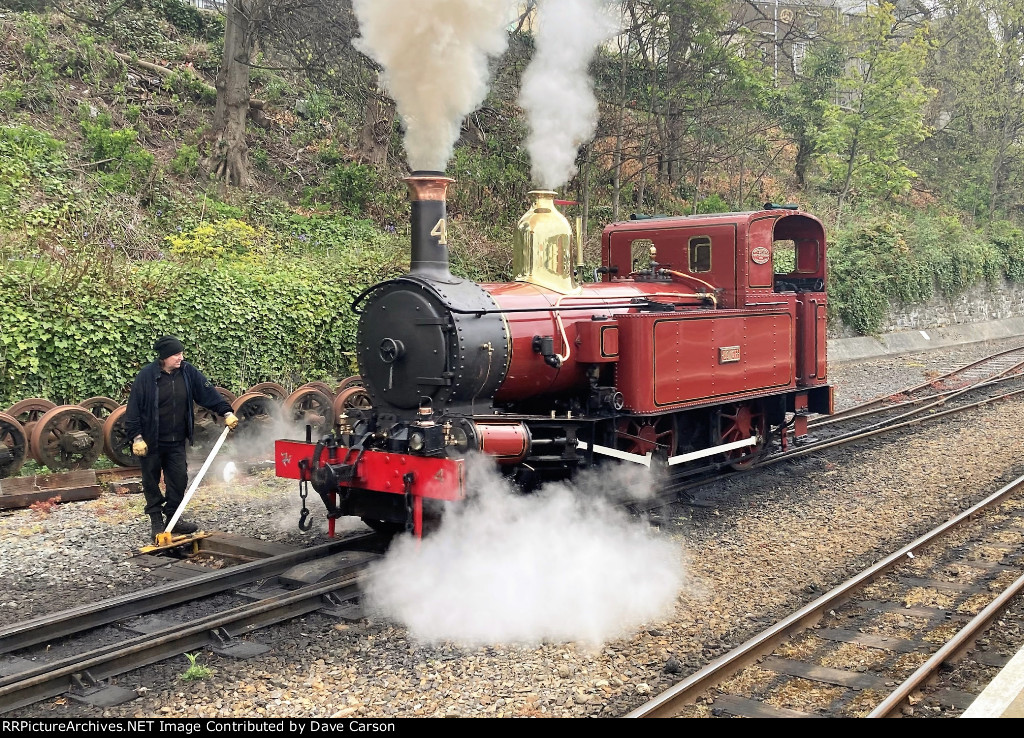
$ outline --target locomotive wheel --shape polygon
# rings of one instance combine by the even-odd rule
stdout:
[[[200,452],[206,452],[212,448],[224,425],[222,418],[215,413],[194,402],[193,408],[194,426],[193,442]]]
[[[4,412],[9,415],[17,419],[22,425],[39,420],[43,414],[56,407],[56,404],[49,400],[41,398],[31,398],[19,402],[13,405]]]
[[[302,426],[312,425],[314,435],[318,437],[327,433],[333,428],[334,419],[333,404],[333,398],[322,391],[313,387],[305,386],[299,388],[285,399],[282,405],[282,413],[285,421]]]
[[[365,387],[365,383],[362,379],[360,375],[353,375],[342,380],[335,389],[335,395],[340,395],[343,391],[352,387]]]
[[[288,395],[288,393],[284,386],[274,382],[263,382],[252,386],[247,390],[246,394],[253,393],[259,393],[267,395],[279,401],[283,401]]]
[[[238,416],[240,422],[234,434],[239,438],[254,437],[270,430],[273,422],[281,413],[281,405],[275,398],[260,392],[250,392],[242,395],[232,403],[233,412]]]
[[[26,453],[29,458],[35,458],[31,448],[32,431],[37,421],[47,412],[56,407],[56,404],[49,400],[42,398],[30,398],[16,403],[6,410],[6,414],[10,415],[20,422],[23,427],[29,444]]]
[[[652,452],[656,457],[667,458],[677,453],[677,441],[676,424],[673,415],[662,415],[660,416],[633,416],[621,418],[618,422],[616,430],[617,436],[616,446],[619,450],[642,456]]]
[[[28,453],[28,438],[24,427],[14,416],[4,413],[0,413],[0,478],[12,476],[18,472],[22,466]]]
[[[333,410],[335,419],[339,419],[349,409],[356,409],[367,410],[372,409],[372,402],[368,393],[362,386],[352,386],[338,393],[333,403]]]
[[[119,406],[119,403],[111,398],[102,396],[98,396],[89,398],[78,403],[78,406],[90,411],[94,416],[103,421]]]
[[[108,415],[103,425],[103,442],[104,452],[111,461],[122,467],[138,467],[140,463],[139,459],[132,454],[132,439],[128,437],[125,428],[125,421],[126,405],[118,407]]]
[[[91,468],[102,452],[102,424],[91,412],[75,405],[56,406],[37,420],[31,433],[30,445],[34,459],[52,470],[65,469],[69,470]]]
[[[712,439],[716,445],[747,439],[756,434],[760,439],[757,445],[734,450],[723,454],[731,467],[737,470],[743,470],[751,467],[765,446],[767,427],[766,416],[760,403],[740,403],[723,406],[717,413],[717,437]]]
[[[225,388],[218,386],[214,387],[218,393],[230,404],[234,402],[238,398],[235,394]]]
[[[333,401],[335,398],[335,390],[333,389],[326,383],[317,381],[308,382],[298,389],[309,388],[315,389],[320,391]]]

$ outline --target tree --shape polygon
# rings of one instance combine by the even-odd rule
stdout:
[[[925,105],[935,93],[921,82],[920,75],[926,61],[928,48],[924,28],[903,36],[890,3],[869,7],[866,16],[858,18],[851,29],[855,53],[837,87],[838,102],[823,101],[822,129],[818,147],[818,156],[836,193],[840,211],[852,194],[881,198],[907,193],[916,174],[903,159],[907,148],[924,140],[930,132],[924,122]]]
[[[223,57],[216,81],[217,98],[210,134],[210,150],[203,163],[206,170],[229,185],[248,187],[252,184],[245,133],[250,101],[251,64],[255,55],[260,27],[268,18],[273,0],[227,0]]]

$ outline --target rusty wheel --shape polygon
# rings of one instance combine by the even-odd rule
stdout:
[[[89,398],[78,403],[78,406],[90,411],[94,416],[103,421],[119,406],[119,403],[111,398],[103,396],[98,396]]]
[[[338,394],[333,403],[333,410],[335,419],[338,419],[350,409],[368,410],[373,408],[370,396],[366,390],[360,386],[351,386]]]
[[[201,451],[211,449],[222,431],[224,424],[222,417],[198,404],[193,404],[194,428],[193,440],[196,447]]]
[[[238,398],[235,394],[223,387],[217,386],[215,388],[218,393],[230,404],[234,402]]]
[[[122,405],[113,410],[107,417],[103,425],[103,434],[104,452],[111,461],[122,467],[136,467],[140,465],[139,459],[132,454],[132,439],[128,437],[125,428],[125,421],[126,406]]]
[[[13,417],[21,423],[29,442],[27,453],[29,458],[34,457],[31,447],[31,438],[34,425],[45,413],[56,407],[56,404],[49,400],[41,398],[30,398],[19,402],[13,405],[4,412]]]
[[[283,385],[273,382],[263,382],[250,387],[245,394],[254,393],[259,393],[267,395],[279,401],[283,401],[289,394]]]
[[[232,435],[238,439],[247,439],[265,436],[272,430],[273,423],[281,414],[281,404],[274,398],[260,392],[248,392],[236,399],[232,406],[233,411],[239,419],[239,425]]]
[[[49,400],[41,398],[32,398],[18,402],[6,410],[6,414],[10,415],[19,421],[22,425],[39,420],[43,414],[56,407],[55,403]]]
[[[758,436],[758,444],[726,452],[724,456],[734,470],[743,470],[752,466],[765,446],[767,427],[766,416],[760,403],[737,403],[724,406],[717,411],[717,435],[711,439],[715,445],[724,444],[747,439],[754,435]]]
[[[282,405],[283,418],[287,422],[302,426],[309,425],[313,426],[313,434],[319,436],[328,433],[332,428],[334,420],[333,403],[333,398],[320,390],[312,387],[304,386],[299,388],[285,399]]]
[[[299,389],[310,388],[318,390],[326,395],[332,402],[335,398],[335,390],[331,388],[328,384],[318,381],[314,381],[312,382],[308,382],[300,387]]]
[[[342,380],[334,390],[335,395],[340,395],[343,391],[352,387],[365,387],[365,383],[362,379],[360,375],[353,375]]]
[[[619,419],[616,430],[616,445],[619,450],[642,456],[652,453],[666,459],[676,454],[677,448],[677,439],[676,426],[673,416],[668,415],[660,416],[630,416]]]
[[[30,438],[30,446],[33,457],[37,462],[53,470],[88,469],[94,464],[102,452],[102,424],[91,412],[75,405],[56,406],[44,414],[35,422]]]
[[[0,413],[0,478],[8,477],[17,473],[22,466],[28,453],[28,436],[23,426],[14,416],[4,413]]]

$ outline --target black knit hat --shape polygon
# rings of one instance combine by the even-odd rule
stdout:
[[[168,335],[160,338],[153,344],[153,350],[157,352],[159,358],[162,360],[184,351],[184,347],[180,340],[174,336]]]

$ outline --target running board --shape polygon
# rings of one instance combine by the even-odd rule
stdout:
[[[604,455],[639,464],[644,466],[650,469],[652,455],[649,453],[643,456],[595,444],[591,446],[582,441],[577,441],[577,447],[584,450],[592,448],[593,452]]]
[[[760,440],[756,435],[747,439],[733,442],[714,447],[675,456],[668,459],[668,465],[673,465],[737,449],[756,445]]]

